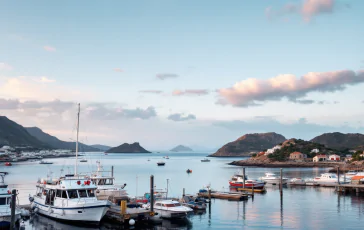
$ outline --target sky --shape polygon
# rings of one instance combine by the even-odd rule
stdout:
[[[0,114],[26,127],[36,126],[50,134],[67,141],[75,138],[77,103],[81,103],[80,137],[83,143],[116,146],[125,142],[139,142],[144,147],[151,150],[169,149],[180,143],[198,149],[215,149],[247,133],[266,132],[277,132],[288,138],[294,137],[308,140],[325,132],[364,133],[364,24],[364,0],[302,0],[218,1],[134,0],[98,2],[94,1],[34,1],[0,0]]]

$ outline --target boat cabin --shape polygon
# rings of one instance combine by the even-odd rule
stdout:
[[[156,201],[154,207],[158,208],[159,206],[159,208],[163,207],[165,208],[178,207],[182,205],[177,201],[169,200],[164,200],[162,201]]]

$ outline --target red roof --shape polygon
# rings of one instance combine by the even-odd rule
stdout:
[[[301,154],[303,153],[297,152],[293,152],[292,154],[291,152],[291,156],[293,154],[294,155]]]

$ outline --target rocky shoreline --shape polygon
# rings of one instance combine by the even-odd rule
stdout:
[[[241,166],[258,167],[279,168],[312,168],[316,167],[323,168],[341,167],[345,164],[340,162],[327,163],[307,162],[280,162],[276,161],[272,162],[266,162],[247,160],[244,160],[240,161],[234,161],[228,164],[231,165]]]

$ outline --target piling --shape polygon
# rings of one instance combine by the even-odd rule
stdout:
[[[120,203],[120,211],[121,215],[125,215],[126,214],[127,206],[126,200],[122,200]]]
[[[183,188],[183,196],[182,197],[186,196],[185,195],[185,188]]]
[[[340,184],[340,174],[339,167],[337,167],[337,183]]]
[[[211,189],[209,187],[208,192],[208,196],[210,203],[211,201]]]
[[[245,188],[245,167],[243,167],[243,188]]]
[[[283,177],[282,168],[280,168],[280,193],[282,193],[283,185]]]
[[[114,175],[114,166],[111,166],[111,177],[115,176]]]
[[[251,195],[253,199],[254,197],[254,185],[252,185],[252,194]]]
[[[16,200],[16,190],[14,189],[12,190],[11,203],[11,219],[10,228],[11,230],[15,229],[15,216]]]
[[[155,176],[151,175],[150,180],[150,211],[153,212],[154,210],[154,177]]]

